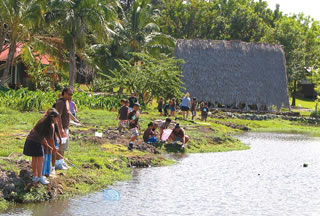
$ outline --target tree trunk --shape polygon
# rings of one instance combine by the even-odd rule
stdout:
[[[8,58],[5,64],[5,69],[2,77],[1,78],[1,84],[4,85],[5,85],[8,78],[9,72],[10,72],[10,68],[12,65],[14,59],[14,55],[16,50],[16,41],[14,40],[10,45],[9,51]]]
[[[8,29],[9,28],[5,27],[4,23],[1,23],[0,26],[1,24],[0,28],[1,26],[0,31],[0,54],[1,54],[4,43],[7,35]]]
[[[69,50],[69,86],[72,87],[73,87],[75,82],[77,70],[76,65],[76,48],[75,44],[74,39],[73,39],[71,47]]]
[[[292,102],[291,106],[296,106],[296,96],[297,84],[297,80],[294,80],[294,87],[292,97]]]

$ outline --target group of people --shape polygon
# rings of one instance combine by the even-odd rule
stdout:
[[[79,122],[76,117],[77,108],[72,100],[73,91],[72,88],[67,87],[63,89],[61,94],[56,102],[44,115],[37,123],[27,136],[23,152],[26,155],[32,157],[32,163],[31,163],[33,175],[32,182],[40,182],[43,184],[49,184],[49,182],[45,176],[49,176],[50,174],[54,174],[56,169],[61,169],[65,170],[69,168],[64,159],[64,152],[68,149],[69,141],[69,131],[70,119],[76,122]]]
[[[185,96],[183,97],[179,106],[182,112],[183,118],[188,120],[189,116],[189,111],[191,111],[192,116],[192,120],[194,120],[196,116],[196,113],[198,109],[198,105],[200,105],[201,117],[201,121],[206,121],[209,113],[208,102],[202,101],[199,104],[195,96],[191,101],[190,96],[190,94],[187,92]],[[158,102],[158,110],[161,116],[163,115],[165,116],[169,116],[169,110],[171,116],[174,117],[176,116],[177,103],[175,98],[173,98],[166,104],[163,97],[162,96]]]
[[[135,140],[139,137],[140,124],[139,123],[140,111],[139,113],[140,105],[138,102],[138,99],[133,92],[127,101],[125,98],[120,100],[121,106],[117,114],[116,120],[119,120],[118,129],[121,134],[124,130],[128,128],[131,134],[128,149],[131,150],[133,149]],[[171,118],[167,118],[165,122],[159,126],[160,132],[160,137],[157,129],[158,126],[152,122],[148,123],[148,128],[144,131],[143,138],[144,142],[151,144],[156,143],[160,141],[164,129],[167,129],[171,122]],[[189,141],[189,137],[185,133],[183,129],[177,124],[171,134],[169,138],[174,141],[180,141],[184,144]]]
[[[145,143],[151,144],[159,142],[159,138],[163,142],[162,137],[164,130],[168,128],[172,120],[168,117],[166,120],[159,125],[157,125],[152,122],[148,123],[148,127],[144,132],[143,139]],[[168,140],[175,142],[178,141],[182,143],[184,146],[189,140],[189,136],[186,135],[184,129],[179,126],[181,125],[177,124],[176,124],[170,135],[168,136]],[[157,131],[158,127],[160,131],[160,135]]]
[[[40,182],[43,184],[50,184],[46,178],[51,174],[55,174],[55,169],[60,169],[65,170],[69,168],[64,158],[65,151],[67,151],[69,143],[69,132],[70,120],[79,123],[76,117],[77,108],[74,102],[72,101],[73,89],[69,87],[65,87],[55,104],[48,110],[32,129],[28,135],[25,142],[23,153],[28,156],[32,156],[32,162],[33,182]],[[140,125],[139,123],[140,111],[139,113],[140,105],[137,97],[132,93],[128,100],[121,99],[121,107],[116,118],[119,122],[119,132],[122,133],[124,129],[129,129],[131,134],[128,149],[131,150],[134,148],[134,142],[139,136]],[[168,118],[158,126],[152,122],[148,123],[148,128],[144,131],[143,140],[147,143],[152,144],[161,141],[165,130],[169,128],[172,120]],[[173,141],[179,141],[185,144],[190,140],[178,123],[176,124],[170,135],[166,139]],[[188,92],[181,102],[180,107],[184,113],[184,117],[188,117],[188,112],[191,106],[191,111],[194,111],[193,116],[195,116],[196,106],[196,100],[191,101]],[[169,104],[172,116],[175,116],[176,105],[176,101],[173,97]],[[162,115],[162,109],[159,105],[159,110]],[[207,107],[205,103],[202,107]],[[163,106],[163,97],[161,101]]]

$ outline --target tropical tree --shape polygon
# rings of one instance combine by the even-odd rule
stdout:
[[[5,40],[7,36],[8,30],[7,26],[4,22],[4,21],[0,16],[0,54],[1,54]]]
[[[33,33],[37,31],[40,25],[42,17],[43,9],[42,11],[43,1],[41,0],[0,0],[1,22],[1,30],[6,35],[10,45],[9,51],[8,58],[5,64],[5,69],[3,74],[1,78],[1,84],[4,85],[7,81],[11,66],[14,60],[14,55],[16,48],[17,42],[24,42],[28,41]]]
[[[150,55],[143,53],[131,53],[132,57],[132,61],[121,59],[117,60],[120,67],[120,69],[115,69],[111,71],[111,75],[106,76],[107,78],[107,84],[112,88],[123,88],[131,92],[133,91],[138,93],[142,103],[147,103],[151,101],[153,97],[163,97],[168,98],[181,96],[181,89],[183,89],[183,84],[181,80],[182,73],[180,65],[184,60],[179,60],[172,57],[167,57],[163,56],[159,58],[155,58]]]
[[[116,33],[110,28],[116,21],[116,1],[112,0],[51,0],[48,6],[48,10],[45,15],[46,21],[58,29],[57,30],[56,34],[63,38],[64,46],[69,51],[69,85],[73,87],[76,77],[77,70],[76,59],[76,55],[81,56],[81,53],[86,46],[89,36],[92,41],[96,42],[104,42],[110,39],[111,35]]]
[[[127,11],[123,20],[124,22],[124,26],[125,40],[130,48],[130,52],[145,52],[151,54],[155,56],[160,54],[161,51],[168,50],[170,54],[172,52],[175,46],[175,39],[169,35],[161,33],[160,28],[156,23],[160,16],[160,12],[158,9],[154,9],[152,5],[149,0],[136,0],[132,2],[130,7]]]
[[[274,12],[266,6],[268,6],[266,1],[240,0],[221,0],[209,1],[205,0],[197,1],[173,0],[167,0],[160,3],[161,14],[162,18],[158,20],[160,26],[164,33],[169,34],[176,38],[185,39],[193,39],[197,38],[202,39],[229,40],[238,40],[255,42],[259,42],[269,28],[273,27],[276,20],[278,20],[281,16],[281,12],[279,12],[279,5]]]
[[[118,9],[119,22],[123,25],[115,27],[115,31],[117,33],[108,44],[102,43],[97,43],[89,45],[86,52],[91,59],[91,62],[99,68],[99,71],[106,75],[110,75],[110,70],[119,69],[118,59],[130,60],[132,57],[131,52],[141,52],[150,54],[153,56],[168,55],[172,55],[175,45],[175,39],[168,35],[161,33],[160,29],[156,22],[161,17],[158,10],[157,11],[151,3],[155,1],[143,0],[120,0],[121,5]]]
[[[302,14],[298,14],[290,17],[284,16],[276,22],[275,28],[272,29],[266,34],[265,41],[279,44],[283,45],[286,55],[287,68],[288,72],[289,88],[292,98],[292,106],[296,106],[295,99],[296,99],[297,87],[298,82],[302,80],[307,78],[310,74],[308,69],[315,67],[319,65],[320,53],[320,40],[318,37],[320,27],[318,22],[313,21],[310,17],[306,17]]]

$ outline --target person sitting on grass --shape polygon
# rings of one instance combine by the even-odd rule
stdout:
[[[120,133],[121,133],[123,129],[127,128],[128,124],[128,106],[129,102],[123,99],[122,98],[121,103],[122,107],[119,110],[118,114],[116,118],[116,120],[120,120],[118,125],[118,129]]]
[[[140,129],[139,120],[139,116],[140,114],[138,110],[139,110],[140,106],[138,103],[135,103],[133,106],[133,111],[129,113],[128,118],[129,124],[129,128],[131,133],[131,137],[128,148],[130,150],[134,149],[133,148],[134,142],[139,135],[139,133],[138,129]]]
[[[155,123],[151,122],[148,124],[148,128],[145,131],[143,136],[144,142],[149,143],[147,144],[156,143],[158,142],[157,136],[157,132],[156,134],[154,124]]]
[[[205,102],[204,101],[203,106],[201,109],[201,120],[206,122],[208,115],[209,110],[208,105],[208,104],[209,103]]]
[[[32,167],[33,177],[31,181],[36,182],[40,181],[43,184],[49,184],[49,183],[42,174],[42,171],[44,159],[44,150],[43,146],[46,146],[54,151],[55,154],[57,150],[54,145],[54,140],[55,123],[57,123],[58,118],[59,114],[56,109],[52,108],[48,110],[46,115],[39,120],[35,126],[30,132],[27,137],[24,146],[23,154],[32,157]]]
[[[159,125],[160,135],[160,140],[162,136],[164,130],[168,128],[172,120],[170,118],[166,118],[166,120]]]
[[[174,141],[172,142],[176,142],[178,141],[183,143],[183,147],[189,140],[189,136],[186,135],[184,129],[181,128],[179,124],[176,124],[176,125],[169,138],[169,140]]]

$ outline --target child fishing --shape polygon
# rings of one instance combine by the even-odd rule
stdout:
[[[133,106],[133,111],[129,113],[128,118],[129,124],[129,128],[131,133],[131,137],[128,148],[129,150],[133,150],[133,148],[134,142],[139,135],[139,133],[138,129],[140,129],[139,120],[139,115],[140,115],[139,111],[140,105],[137,103],[136,102]]]
[[[32,167],[33,177],[31,181],[36,182],[40,181],[40,183],[45,184],[49,184],[49,182],[43,175],[44,150],[44,145],[48,148],[53,150],[54,154],[57,150],[54,145],[54,141],[55,123],[57,123],[59,114],[56,109],[52,108],[47,111],[45,116],[41,118],[30,132],[26,139],[24,147],[23,154],[27,155],[32,157]]]

